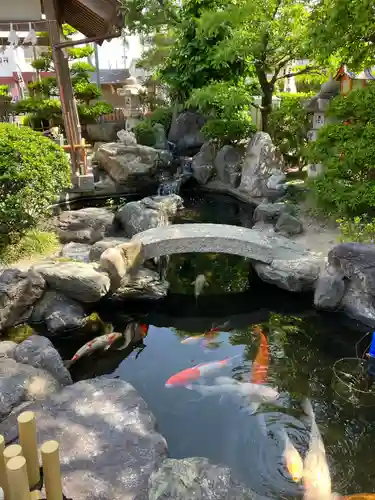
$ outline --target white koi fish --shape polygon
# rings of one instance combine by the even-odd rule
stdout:
[[[196,301],[197,301],[205,286],[208,286],[208,283],[206,278],[204,274],[199,274],[196,278],[194,282],[191,283],[194,284],[195,288],[194,289],[194,293]]]

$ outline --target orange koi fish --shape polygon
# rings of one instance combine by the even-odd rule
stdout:
[[[267,339],[262,331],[257,327],[254,332],[259,333],[260,337],[260,343],[258,351],[255,359],[253,363],[251,378],[251,382],[257,384],[262,384],[266,382],[267,377],[269,361],[269,347]]]
[[[191,387],[191,383],[200,379],[201,377],[211,375],[215,373],[221,369],[227,366],[234,358],[239,356],[234,356],[234,357],[225,359],[223,360],[204,363],[195,366],[184,370],[173,375],[166,381],[165,386],[170,387],[180,386]]]

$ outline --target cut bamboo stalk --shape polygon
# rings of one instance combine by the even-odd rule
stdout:
[[[3,453],[4,461],[5,459],[5,464],[12,458],[18,457],[23,455],[22,448],[21,446],[17,444],[12,444],[14,445],[7,446],[4,451]]]
[[[20,414],[17,419],[19,431],[19,440],[23,451],[23,455],[26,459],[28,476],[29,482],[29,486],[32,487],[38,484],[40,480],[40,470],[38,454],[37,435],[36,420],[34,412],[30,411],[27,411]]]
[[[4,436],[0,435],[0,485],[3,490],[5,499],[7,500],[8,498],[8,484],[7,479],[6,466],[5,459],[3,454],[5,449],[5,440]]]
[[[27,470],[26,461],[25,457],[21,456],[15,456],[17,457],[10,458],[6,465],[7,469],[7,475],[10,493],[11,500],[30,500],[30,496],[29,483],[27,475]]]
[[[35,490],[31,492],[30,493],[30,500],[40,500],[41,498],[41,492],[39,490]]]
[[[63,500],[59,454],[59,442],[52,440],[43,443],[40,449],[42,458],[42,462],[45,488],[46,492],[46,496],[48,500]]]

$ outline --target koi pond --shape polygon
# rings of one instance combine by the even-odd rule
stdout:
[[[168,442],[170,458],[201,456],[228,466],[241,481],[264,498],[279,499],[302,498],[302,486],[291,478],[285,465],[283,428],[303,458],[309,446],[310,426],[302,407],[304,397],[310,398],[325,446],[332,479],[332,491],[345,495],[375,490],[375,396],[362,405],[353,399],[335,384],[334,363],[341,358],[355,356],[355,344],[367,330],[334,314],[319,313],[311,307],[312,297],[287,293],[249,277],[249,264],[245,259],[226,255],[208,254],[171,256],[167,277],[171,285],[169,296],[160,302],[133,306],[127,303],[123,310],[99,311],[102,319],[112,324],[115,331],[123,331],[129,321],[141,321],[149,326],[143,349],[133,346],[121,351],[111,350],[83,358],[71,368],[75,380],[101,375],[120,378],[132,384],[144,398],[156,417],[158,428]],[[243,400],[230,393],[208,394],[201,391],[199,383],[212,386],[215,376],[209,375],[191,386],[165,387],[166,381],[174,374],[199,364],[233,358],[217,375],[243,382],[252,381],[253,363],[259,351],[259,330],[266,336],[269,355],[265,384],[280,392],[277,404],[271,401],[263,403],[253,415]],[[209,222],[252,226],[252,208],[228,198],[214,195],[195,193],[186,197],[184,210],[176,222]],[[209,283],[196,302],[194,296],[194,279],[201,273],[205,274]],[[65,343],[57,347],[66,360],[83,344]],[[203,338],[181,342],[189,337],[201,335],[216,325],[220,325],[207,341]],[[369,340],[359,345],[363,352]]]

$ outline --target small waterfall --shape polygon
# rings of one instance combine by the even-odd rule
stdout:
[[[164,172],[159,179],[160,183],[158,188],[157,195],[162,196],[166,196],[172,194],[179,194],[180,189],[182,184],[192,175],[192,157],[182,157],[178,159],[179,163],[176,173],[172,177],[169,172]]]

